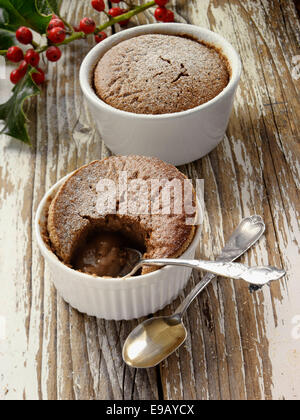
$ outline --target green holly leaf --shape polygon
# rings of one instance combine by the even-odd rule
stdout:
[[[38,0],[37,2],[37,6],[41,13],[48,15],[52,13],[54,13],[57,15],[59,15],[60,6],[61,4],[61,0]]]
[[[62,0],[48,0],[48,2],[51,8],[57,16],[58,15],[59,15],[60,8]]]
[[[9,20],[9,16],[5,9],[0,9],[0,50],[6,50],[13,45],[15,45],[17,41],[16,40],[15,33],[16,32],[7,30],[5,24],[6,26]]]
[[[47,16],[42,14],[39,10],[37,6],[37,0],[0,0],[0,9],[4,10],[6,15],[6,19],[5,23],[0,24],[0,29],[4,29],[8,31],[16,31],[20,26],[24,26],[29,27],[34,30],[42,34],[46,33],[47,28],[51,19],[51,16]]]
[[[17,43],[14,33],[14,32],[7,31],[0,28],[0,50],[6,50]]]
[[[5,103],[0,105],[0,121],[4,121],[4,126],[0,132],[12,137],[18,139],[27,144],[31,144],[26,125],[28,119],[24,112],[23,108],[25,101],[31,97],[38,95],[41,91],[33,81],[29,72],[21,82],[16,85],[13,90],[13,94],[9,100]]]

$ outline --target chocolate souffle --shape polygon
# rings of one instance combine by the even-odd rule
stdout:
[[[94,79],[94,85],[98,97],[111,106],[118,109],[137,114],[163,114],[179,112],[194,108],[211,100],[224,90],[229,83],[230,73],[227,61],[214,47],[205,44],[185,37],[159,34],[150,34],[136,37],[122,42],[113,47],[100,59],[95,70]]]
[[[99,276],[117,277],[127,261],[126,248],[132,248],[138,249],[143,253],[145,258],[176,258],[181,256],[189,246],[194,238],[195,230],[194,222],[196,217],[196,194],[191,184],[184,175],[173,166],[158,159],[138,156],[127,156],[125,157],[112,157],[99,161],[95,161],[79,169],[69,177],[61,187],[50,204],[48,218],[48,234],[51,248],[61,261],[75,269],[92,275]],[[143,181],[143,188],[130,187],[126,189],[128,206],[126,212],[121,212],[122,200],[125,194],[120,185],[120,174],[126,174],[128,186],[132,180]],[[190,191],[191,205],[186,211],[183,197],[179,212],[175,202],[187,187]],[[99,184],[101,180],[112,181],[118,186],[116,190],[112,189],[109,193],[99,191]],[[114,198],[116,202],[116,211],[99,212],[99,204],[107,200],[112,203]],[[161,199],[167,188],[171,191],[169,200],[165,201]],[[142,212],[138,212],[129,206],[134,206],[137,201]],[[155,270],[153,268],[144,267],[142,275]],[[157,189],[153,191],[152,184],[153,180],[160,183]],[[158,204],[157,211],[152,211],[154,202]],[[170,190],[168,182],[177,181]],[[187,225],[187,220],[193,222]]]

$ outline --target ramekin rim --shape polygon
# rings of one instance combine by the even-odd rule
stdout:
[[[50,198],[58,189],[75,171],[58,180],[50,189],[49,189],[40,202],[35,215],[35,234],[38,245],[45,259],[49,258],[56,266],[70,274],[77,277],[77,280],[85,280],[92,284],[93,283],[98,286],[102,283],[106,285],[110,284],[115,286],[119,285],[132,284],[138,281],[141,285],[144,280],[154,280],[161,272],[165,273],[167,270],[171,270],[172,266],[164,267],[154,272],[126,279],[118,278],[110,278],[94,276],[84,273],[82,273],[67,266],[47,247],[42,237],[40,221],[45,206]],[[184,258],[188,251],[194,248],[196,249],[200,241],[201,230],[199,226],[196,226],[196,231],[193,240],[187,249],[180,258]],[[201,207],[197,198],[197,207]]]
[[[242,68],[240,57],[235,48],[221,35],[206,28],[194,25],[181,23],[156,23],[154,24],[142,25],[119,32],[106,39],[91,49],[82,62],[79,75],[81,88],[83,92],[95,106],[100,107],[124,117],[143,120],[158,120],[174,118],[181,118],[210,107],[227,95],[237,86],[241,76]],[[219,40],[221,44],[231,50],[236,60],[235,72],[233,68],[231,78],[227,86],[216,97],[205,103],[196,107],[181,112],[162,114],[137,114],[115,108],[106,103],[97,96],[92,87],[90,81],[91,66],[95,66],[95,62],[94,55],[100,57],[100,51],[112,44],[117,45],[119,42],[113,43],[117,38],[121,38],[120,42],[127,39],[134,38],[134,34],[139,35],[152,33],[148,30],[153,29],[154,33],[164,33],[163,28],[178,28],[178,36],[184,27],[190,31],[191,27],[197,29],[201,33],[211,34]],[[233,60],[229,60],[228,55],[222,52],[228,60],[231,66]],[[169,35],[175,35],[173,32]],[[108,47],[106,51],[110,49]]]

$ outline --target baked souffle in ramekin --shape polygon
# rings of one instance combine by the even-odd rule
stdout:
[[[77,170],[66,180],[52,200],[48,211],[47,233],[50,247],[63,263],[77,270],[96,276],[116,277],[126,262],[126,249],[132,247],[140,250],[146,258],[178,258],[185,252],[193,240],[195,232],[196,208],[196,195],[191,183],[181,172],[172,165],[153,157],[130,156],[119,157],[115,156],[91,163]],[[189,189],[192,204],[186,209],[184,195]],[[146,266],[141,273],[146,274],[154,269]],[[99,183],[104,182],[108,189],[99,189]],[[126,201],[127,206],[125,212],[123,206]],[[115,200],[116,206],[109,207]],[[123,183],[126,176],[126,190]],[[182,200],[177,202],[181,194]]]
[[[95,70],[94,79],[94,86],[98,97],[111,106],[120,110],[138,114],[163,114],[179,112],[194,108],[211,100],[224,90],[230,79],[229,67],[226,59],[215,47],[186,37],[163,34],[146,34],[121,42],[107,51],[99,61]]]

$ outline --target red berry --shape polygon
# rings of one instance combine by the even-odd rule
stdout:
[[[64,30],[65,26],[62,20],[60,19],[52,19],[49,24],[47,30],[49,31],[54,28],[57,27],[63,28]]]
[[[23,60],[24,56],[22,49],[16,46],[12,46],[14,47],[10,47],[7,52],[6,57],[9,61],[16,63],[21,62],[19,61]]]
[[[80,21],[80,27],[81,31],[85,33],[86,34],[90,34],[96,31],[96,25],[93,19],[89,18],[86,17]]]
[[[127,19],[119,22],[120,26],[125,27],[123,26],[127,26],[130,20],[131,19]],[[126,13],[129,11],[125,9],[120,9],[122,10],[122,14]]]
[[[39,68],[36,69],[38,72],[33,73],[32,76],[33,81],[38,85],[40,85],[44,83],[45,79],[45,73]]]
[[[154,13],[154,15],[157,21],[164,21],[165,18],[167,13],[167,9],[164,7],[157,7]]]
[[[59,44],[63,42],[64,41],[66,37],[66,33],[65,29],[59,27],[55,27],[48,32],[48,39],[55,44]]]
[[[111,17],[115,17],[119,16],[128,12],[128,10],[122,8],[116,7],[114,7],[110,9],[108,13]],[[118,23],[122,26],[126,26],[129,22],[130,19],[128,19],[120,22]]]
[[[61,50],[57,47],[56,46],[52,46],[48,48],[46,54],[47,59],[52,62],[56,62],[57,61],[61,58],[62,54]]]
[[[13,84],[17,84],[23,77],[22,73],[17,69],[13,71],[12,71],[10,75],[10,79]]]
[[[26,27],[20,27],[16,32],[16,37],[19,42],[26,45],[31,43],[33,39],[33,36],[31,30]]]
[[[95,39],[96,43],[100,43],[102,41],[107,38],[107,34],[104,32],[99,32],[96,36],[95,34]]]
[[[114,7],[110,9],[108,13],[111,17],[116,17],[123,14],[124,13],[124,9],[122,9],[118,7]]]
[[[74,25],[73,28],[75,32],[81,32],[81,29],[79,25]]]
[[[119,22],[120,26],[123,27],[127,26],[129,24],[130,20],[131,19],[129,19]]]
[[[28,65],[26,61],[24,59],[20,64],[17,70],[21,73],[19,74],[22,74],[22,77],[24,77],[27,71],[28,67]]]
[[[168,0],[155,0],[155,2],[158,6],[162,7],[166,6],[166,4],[170,1]]]
[[[174,13],[170,10],[167,9],[165,16],[163,20],[163,22],[167,23],[168,22],[174,22]]]
[[[104,0],[92,0],[92,2],[91,3],[93,8],[99,12],[101,12],[105,10],[105,5]]]
[[[40,59],[40,55],[34,49],[30,49],[26,52],[25,57],[25,59],[26,63],[30,64],[33,67],[37,67],[39,63]]]

